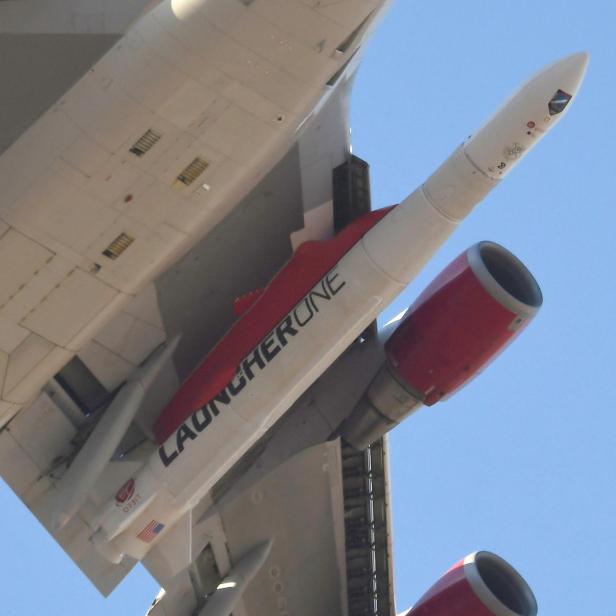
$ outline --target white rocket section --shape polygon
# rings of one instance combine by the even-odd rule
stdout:
[[[317,301],[318,313],[306,298],[289,315],[298,334],[289,337],[283,348],[275,333],[272,338],[281,349],[277,356],[262,370],[254,368],[255,376],[229,404],[220,406],[220,412],[196,438],[183,441],[183,450],[167,468],[157,451],[135,479],[135,493],[146,506],[137,506],[128,513],[110,503],[107,507],[107,515],[102,519],[101,530],[121,551],[138,559],[143,558],[151,546],[136,537],[152,519],[171,527],[187,510],[194,507],[215,484],[282,415],[371,322],[374,318],[404,287],[383,276],[371,263],[361,245],[357,244],[326,277],[332,283],[320,283],[314,288],[323,293],[323,284],[332,298],[328,301]],[[163,445],[168,455],[176,455],[180,438],[177,431]],[[186,423],[188,429],[197,432],[190,418]],[[196,418],[202,422],[205,416],[199,411]],[[183,435],[187,428],[180,428]]]
[[[541,71],[517,91],[481,129],[449,157],[428,180],[387,217],[393,224],[380,223],[363,240],[366,250],[376,265],[397,281],[409,283],[433,253],[470,212],[544,135],[555,126],[568,109],[569,104],[558,114],[550,115],[549,104],[558,91],[567,92],[572,98],[579,88],[586,70],[588,58],[587,53],[577,53]]]
[[[580,52],[563,59],[540,71],[520,88],[483,126],[464,146],[465,153],[478,169],[492,179],[502,178],[516,165],[541,138],[559,122],[569,109],[571,100],[577,91],[585,75],[589,57],[587,53]],[[557,97],[551,110],[549,101]]]
[[[58,490],[52,520],[52,528],[57,531],[63,528],[85,502],[90,492],[117,448],[140,407],[146,392],[162,368],[172,355],[180,341],[177,337],[154,354],[120,390],[65,474],[57,485]]]
[[[140,504],[126,512],[110,503],[101,519],[98,540],[115,538],[109,546],[114,552],[142,559],[156,539],[146,542],[138,537],[154,520],[167,530],[200,500],[216,483],[256,442],[405,287],[469,212],[499,181],[486,173],[470,155],[478,156],[483,152],[505,152],[515,135],[502,127],[519,126],[526,123],[529,109],[546,113],[555,93],[568,87],[574,95],[584,73],[587,57],[577,55],[547,69],[524,86],[476,136],[456,151],[427,181],[365,235],[314,288],[326,299],[307,294],[281,323],[292,324],[294,335],[281,336],[279,324],[241,364],[242,369],[234,379],[237,391],[213,414],[209,404],[189,417],[151,458],[135,480],[135,493]],[[255,367],[255,354],[276,348],[276,355],[262,367]],[[483,142],[481,151],[475,146]]]

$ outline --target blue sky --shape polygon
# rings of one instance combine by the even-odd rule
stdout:
[[[489,239],[504,244],[525,262],[541,283],[546,302],[534,323],[486,372],[451,400],[415,415],[394,432],[391,440],[396,591],[399,611],[412,604],[450,564],[475,549],[492,549],[512,562],[534,587],[542,614],[614,614],[605,589],[613,589],[612,556],[616,551],[614,480],[616,464],[616,433],[613,355],[616,337],[614,333],[616,244],[614,230],[614,149],[616,133],[611,116],[615,94],[614,4],[606,2],[421,2],[398,0],[373,40],[357,80],[352,112],[354,152],[371,162],[374,206],[398,202],[438,166],[460,141],[477,128],[513,90],[540,67],[583,48],[592,54],[586,81],[568,116],[465,222],[388,314],[403,308],[453,257],[478,240]]]
[[[534,587],[542,614],[614,614],[606,590],[613,588],[612,556],[616,551],[614,477],[616,465],[616,398],[613,373],[616,247],[614,197],[616,131],[611,111],[616,98],[614,25],[616,10],[611,2],[510,2],[397,0],[370,44],[355,86],[352,108],[354,152],[371,163],[374,208],[399,202],[429,175],[467,135],[474,131],[521,83],[542,66],[572,52],[587,49],[592,58],[584,87],[567,117],[464,223],[387,315],[401,311],[451,259],[478,240],[497,240],[518,255],[535,274],[544,291],[545,305],[533,324],[481,377],[449,401],[420,412],[395,431],[391,440],[396,591],[399,611],[411,605],[452,562],[477,549],[492,549],[512,562]],[[156,584],[138,570],[105,602],[5,486],[1,487],[4,553],[18,556],[1,562],[2,614],[23,616],[44,608],[46,614],[95,614],[141,615],[158,590]]]

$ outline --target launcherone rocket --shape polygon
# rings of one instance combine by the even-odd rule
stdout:
[[[154,426],[159,447],[142,467],[98,513],[92,539],[108,559],[118,563],[126,555],[139,560],[183,517],[291,406],[391,302],[406,287],[463,219],[564,116],[577,92],[586,70],[587,54],[576,53],[548,67],[524,84],[477,132],[452,153],[436,171],[398,206],[365,214],[329,241],[305,243],[295,254],[178,391]],[[357,406],[336,434],[360,448],[392,427],[420,405],[432,405],[464,384],[527,325],[542,304],[541,290],[528,270],[506,248],[483,241],[459,256],[420,297],[386,344],[386,361]],[[82,505],[120,439],[167,349],[162,351],[118,393],[111,419],[96,429],[79,475],[68,472],[60,483],[53,527],[60,529]],[[438,304],[462,293],[469,327],[456,327],[439,316]],[[480,315],[488,334],[481,336],[473,327],[473,315]],[[445,334],[455,337],[444,352],[440,344]]]

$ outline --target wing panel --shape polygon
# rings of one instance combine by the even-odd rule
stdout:
[[[5,33],[0,33],[0,78],[5,92],[11,92],[11,97],[4,97],[0,119],[0,154],[6,150],[17,138],[73,85],[119,38],[118,34],[32,33]],[[6,10],[6,6],[0,6],[0,24]]]
[[[337,441],[322,444],[305,450],[276,469],[219,513],[207,514],[209,502],[201,503],[193,512],[192,544],[195,560],[192,566],[179,575],[174,574],[168,547],[158,546],[145,558],[144,565],[166,589],[150,612],[151,616],[189,616],[206,604],[206,596],[215,591],[218,584],[248,552],[263,541],[273,540],[273,546],[269,557],[250,584],[233,612],[236,616],[265,616],[286,612],[303,616],[322,614],[329,616],[346,616],[346,594],[344,516],[340,447]]]
[[[54,344],[54,348],[7,358],[11,386],[2,388],[2,406],[29,402],[45,382],[94,336],[107,319],[130,300],[130,296],[187,250],[196,237],[214,227],[298,139],[300,161],[286,183],[278,185],[296,205],[283,212],[267,207],[251,209],[262,216],[246,215],[239,227],[258,221],[251,237],[233,235],[210,238],[210,248],[223,239],[214,251],[214,283],[222,282],[225,303],[229,295],[221,272],[231,269],[237,283],[233,298],[259,285],[248,279],[268,280],[291,253],[289,235],[305,226],[300,214],[328,202],[331,165],[348,154],[345,108],[346,80],[334,88],[323,86],[329,76],[345,65],[347,53],[335,47],[357,28],[358,14],[384,0],[355,0],[333,18],[327,11],[289,0],[281,12],[279,2],[243,3],[212,2],[193,20],[178,21],[164,4],[133,0],[118,8],[96,0],[84,8],[63,0],[1,4],[0,42],[6,42],[6,68],[14,79],[15,68],[43,91],[32,90],[26,103],[42,104],[42,111],[28,114],[18,139],[0,156],[0,171],[5,187],[1,208],[3,240],[8,223],[52,259],[28,274],[2,311],[14,330],[5,346],[13,345],[21,327],[32,332],[28,347],[44,345],[34,334]],[[226,312],[213,314],[192,344],[202,352],[210,348],[231,323]],[[183,187],[176,178],[199,157],[208,163],[198,182]],[[142,329],[134,342],[135,354],[119,357],[133,364],[158,333]],[[133,147],[149,130],[160,136],[153,151],[142,157],[134,155]],[[237,249],[254,246],[256,233],[276,254],[267,263],[259,264],[261,254]],[[183,378],[197,359],[185,343],[178,356],[178,371]],[[323,235],[329,226],[328,206],[304,238]],[[112,45],[145,6],[152,9],[126,33],[126,45]],[[126,256],[115,259],[106,254],[120,238],[126,242]],[[317,156],[303,145],[310,139],[316,143],[322,142]],[[269,198],[255,190],[246,203]],[[190,329],[191,323],[178,323],[171,333]],[[15,409],[5,408],[2,415],[9,417]],[[188,108],[190,120],[177,112]],[[0,286],[10,294],[14,284]],[[19,361],[25,357],[31,359],[25,368]],[[54,58],[54,71],[44,68]],[[220,298],[206,297],[208,305]],[[165,325],[174,318],[165,313]]]
[[[275,541],[269,558],[244,595],[244,606],[250,616],[266,616],[282,609],[294,614],[309,616],[316,614],[341,615],[346,613],[346,583],[344,553],[344,515],[343,511],[340,450],[337,442],[329,442],[304,451],[276,470],[228,507],[221,515],[232,562],[254,545],[271,538]]]
[[[200,242],[171,270],[159,278],[156,284],[158,300],[166,331],[172,336],[179,332],[191,332],[181,342],[175,359],[180,377],[184,378],[213,346],[236,318],[233,308],[235,298],[253,289],[264,286],[272,276],[291,256],[290,233],[302,226],[301,198],[298,153],[295,147],[256,189],[220,224],[205,239]]]
[[[217,222],[284,151],[272,135],[287,121],[282,107],[298,95],[287,88],[301,71],[314,72],[322,88],[319,64],[329,71],[344,63],[334,52],[339,33],[346,37],[359,16],[338,11],[336,23],[307,3],[289,0],[283,14],[270,9],[280,3],[268,0],[253,7],[282,41],[298,22],[280,23],[292,15],[310,14],[312,22],[323,25],[327,40],[304,22],[297,36],[304,41],[300,56],[274,59],[273,83],[252,74],[244,85],[187,56],[186,72],[197,71],[203,79],[168,96],[147,76],[159,73],[169,86],[177,68],[173,41],[159,32],[160,24],[150,15],[133,50],[109,54],[74,94],[53,118],[43,118],[3,158],[0,171],[15,180],[7,189],[6,219],[19,226],[33,260],[13,302],[10,329],[0,330],[0,374],[6,373],[13,398],[0,402],[0,416],[7,420],[18,410],[12,401],[23,401],[70,358],[72,348],[108,392],[119,386],[161,340],[182,332],[186,334],[173,365],[165,370],[144,404],[151,416],[138,418],[145,432],[168,396],[233,322],[233,299],[268,282],[302,240],[327,238],[333,231],[332,169],[350,158],[346,109],[349,83],[343,77],[334,88],[326,88],[322,100],[285,144],[297,141],[268,176],[195,248],[130,302],[127,293],[189,246],[184,234],[196,234],[197,225]],[[201,579],[192,566],[172,579],[164,571],[165,554],[152,553],[150,568],[165,585],[169,595],[160,605],[169,615],[194,609],[208,584],[220,578],[260,535],[276,534],[275,565],[264,569],[235,615],[260,616],[296,605],[295,614],[346,615],[346,589],[342,482],[338,444],[327,443],[297,455],[227,506],[221,517],[194,525],[191,548],[199,554],[201,571],[211,571]],[[43,393],[0,432],[0,472],[47,529],[57,479],[83,442],[87,419],[59,407],[67,401]],[[92,508],[87,505],[55,538],[103,594],[109,593],[135,563],[109,565],[90,544]],[[215,65],[246,72],[245,58],[258,57],[229,38],[213,55]],[[131,146],[155,121],[164,134],[161,147],[146,160],[129,156]],[[173,185],[179,170],[204,154],[210,164],[197,185],[178,189]],[[123,232],[134,238],[127,261],[101,261],[101,252]],[[54,215],[53,224],[38,226],[26,214]],[[108,114],[116,102],[126,112],[117,123]],[[363,11],[383,1],[353,0]],[[0,242],[15,231],[0,221]],[[190,122],[177,113],[186,103],[191,111]],[[256,165],[248,165],[262,148],[268,152]],[[255,124],[262,131],[259,144],[251,138]],[[305,60],[309,47],[324,59]],[[207,139],[216,139],[226,154],[215,151]],[[107,316],[121,310],[108,326],[99,331]],[[225,189],[226,207],[213,213]],[[260,48],[262,40],[251,43],[266,55],[279,52]],[[206,101],[200,115],[196,99]],[[146,48],[151,57],[144,63],[142,53]],[[110,298],[100,290],[114,289]]]

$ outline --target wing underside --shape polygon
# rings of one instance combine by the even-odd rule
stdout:
[[[334,616],[391,616],[395,614],[392,590],[391,545],[388,494],[387,443],[378,441],[368,450],[360,452],[344,447],[336,440],[306,449],[283,464],[213,515],[206,515],[211,503],[205,501],[194,512],[190,536],[193,562],[189,568],[173,577],[168,555],[175,549],[169,543],[159,546],[148,555],[144,564],[166,590],[151,611],[151,616],[169,616],[188,613],[206,604],[205,595],[212,592],[244,554],[264,541],[274,541],[271,553],[264,567],[259,571],[234,612],[236,616],[264,616],[281,611],[304,616],[323,614]]]
[[[235,300],[267,284],[303,241],[325,239],[357,215],[370,209],[367,168],[350,154],[347,112],[350,81],[341,80],[321,107],[307,119],[294,146],[232,213],[170,269],[141,291],[46,386],[35,401],[20,411],[0,432],[0,474],[41,523],[50,531],[56,485],[119,388],[158,345],[179,334],[183,337],[171,363],[165,367],[106,473],[78,515],[54,537],[102,593],[108,595],[136,563],[129,561],[114,566],[105,560],[90,542],[94,512],[141,463],[151,449],[150,434],[153,421],[179,385],[233,323]],[[358,454],[340,448],[339,440],[309,446],[253,482],[248,489],[217,508],[211,494],[174,530],[173,541],[163,542],[143,562],[167,592],[152,609],[152,614],[192,614],[247,550],[266,538],[274,541],[270,558],[254,580],[234,614],[252,616],[275,613],[346,615],[393,615],[386,444]],[[232,474],[242,472],[242,460]]]

